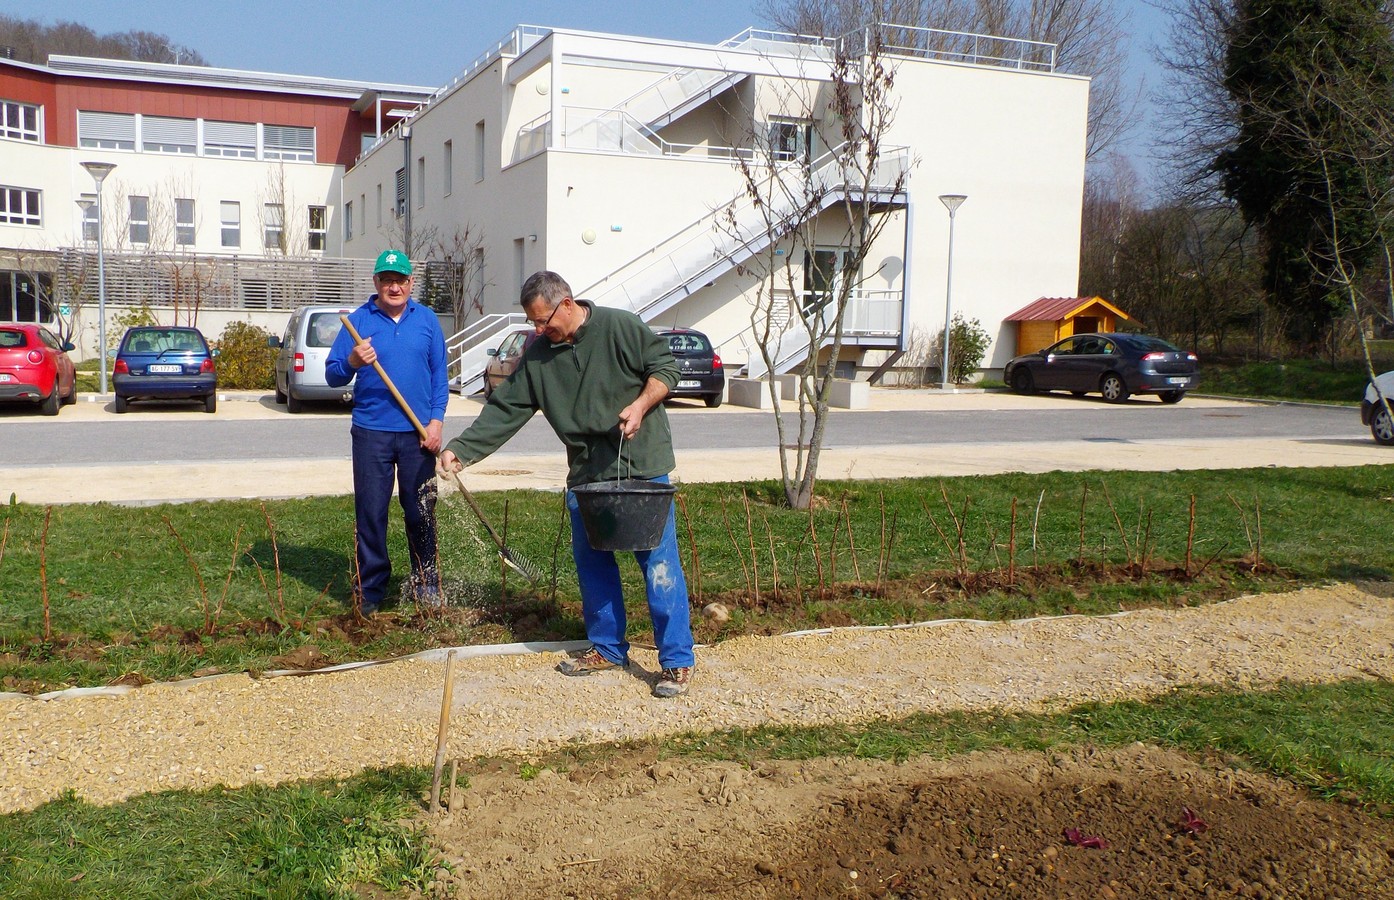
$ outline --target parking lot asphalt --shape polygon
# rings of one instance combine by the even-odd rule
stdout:
[[[819,468],[820,479],[975,475],[1017,472],[1109,470],[1159,471],[1214,468],[1345,466],[1390,463],[1389,451],[1369,440],[1317,442],[1269,438],[1146,440],[1115,443],[1040,440],[1025,454],[1022,443],[882,444],[870,437],[861,447],[830,447],[823,451]],[[352,493],[351,464],[345,457],[227,463],[208,462],[141,465],[16,465],[0,460],[0,502],[14,494],[19,502],[42,504],[105,502],[131,504],[227,499],[304,497]],[[952,391],[872,389],[869,409],[885,411],[1001,411],[1070,403],[1070,398],[987,391]],[[470,490],[536,489],[557,490],[564,484],[566,468],[562,450],[544,454],[511,453],[506,448],[464,472]],[[776,479],[781,469],[773,446],[759,449],[708,449],[679,451],[674,480],[690,482]],[[222,419],[271,419],[288,415],[269,395],[258,392],[221,393],[216,416]],[[93,397],[61,410],[63,419],[94,421],[113,416],[110,400]],[[452,395],[447,416],[472,418],[482,406],[480,398]],[[693,410],[691,414],[729,416],[772,416],[771,412],[727,405],[713,410]],[[169,411],[132,409],[122,419],[169,421]],[[1189,406],[1234,407],[1242,402],[1191,396],[1184,402]],[[344,418],[343,412],[302,413]]]

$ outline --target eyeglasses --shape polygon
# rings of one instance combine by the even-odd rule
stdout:
[[[541,321],[525,320],[528,326],[538,330],[544,330],[568,298],[563,298],[545,319]]]

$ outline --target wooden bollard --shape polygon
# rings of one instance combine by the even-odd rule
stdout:
[[[448,654],[439,723],[438,734],[430,799],[430,809],[433,811],[439,808],[442,774],[445,758],[451,709],[455,666],[457,651],[452,649]]]

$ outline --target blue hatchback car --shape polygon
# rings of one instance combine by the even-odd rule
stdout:
[[[113,376],[116,413],[125,413],[132,400],[163,400],[170,399],[201,400],[207,413],[215,413],[217,400],[216,351],[211,350],[202,333],[194,327],[136,326],[128,329],[121,340],[114,365]]]

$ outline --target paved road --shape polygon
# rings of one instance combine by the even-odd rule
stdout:
[[[1119,407],[1088,398],[1052,397],[987,397],[975,409],[899,408],[858,411],[837,410],[830,416],[825,447],[842,447],[980,443],[1034,443],[1042,441],[1131,442],[1241,438],[1359,438],[1366,433],[1355,409],[1312,406],[1207,403],[1193,399],[1168,407],[1146,398]],[[120,417],[109,413],[77,417],[67,409],[55,420],[9,413],[0,417],[0,457],[5,465],[51,465],[58,460],[74,465],[113,463],[137,464],[349,458],[348,415],[327,406],[317,414],[292,416],[264,401],[231,401],[214,417],[179,405]],[[776,437],[772,413],[727,408],[708,410],[696,404],[674,403],[669,407],[677,450],[758,449],[772,447]],[[511,454],[548,453],[560,447],[540,415],[506,446]],[[479,404],[456,398],[446,422],[446,435],[453,436],[467,426]],[[229,410],[238,404],[263,410]]]
[[[1174,407],[1147,398],[1119,406],[1061,395],[1025,397],[999,393],[875,390],[868,410],[833,412],[818,473],[822,479],[979,475],[1013,471],[1164,470],[1277,466],[1342,466],[1389,463],[1394,454],[1372,442],[1353,408],[1251,404],[1192,397]],[[347,415],[338,410],[291,417],[267,397],[243,395],[225,399],[212,417],[192,407],[152,408],[118,417],[98,403],[81,402],[52,419],[0,408],[0,501],[12,494],[26,503],[112,502],[137,504],[222,498],[270,498],[351,493]],[[678,459],[675,477],[690,482],[779,478],[772,413],[727,407],[714,410],[679,402],[670,407]],[[559,488],[566,478],[564,454],[540,417],[499,453],[466,472],[473,490]],[[446,432],[457,433],[480,408],[477,399],[452,397]]]

